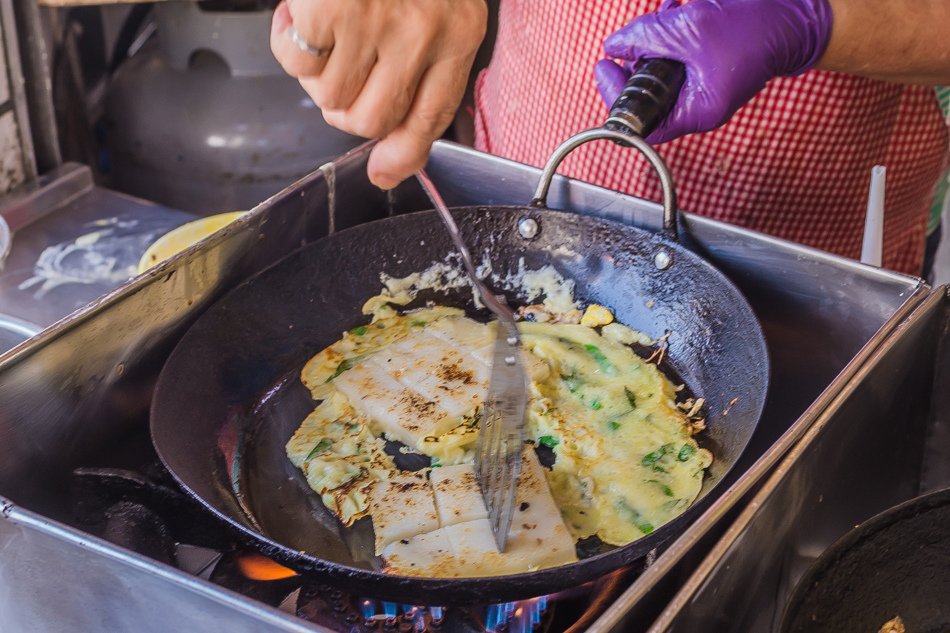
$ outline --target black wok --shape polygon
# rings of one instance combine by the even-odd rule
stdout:
[[[354,560],[351,550],[368,539],[359,530],[343,532],[284,454],[283,445],[315,405],[298,378],[301,367],[312,355],[338,339],[342,332],[368,321],[359,311],[364,302],[381,291],[380,272],[399,278],[443,261],[455,251],[436,213],[422,212],[361,225],[307,245],[235,289],[207,311],[186,334],[165,365],[158,382],[151,411],[152,436],[159,455],[186,491],[277,561],[295,569],[324,577],[335,585],[369,596],[444,605],[508,600],[546,594],[583,583],[636,560],[686,526],[696,507],[637,542],[562,567],[513,576],[460,580],[412,579],[381,574]],[[537,208],[465,208],[452,211],[476,259],[489,252],[494,271],[503,277],[518,270],[521,259],[529,270],[550,264],[576,284],[577,299],[610,307],[619,321],[658,337],[670,329],[668,363],[693,392],[706,398],[708,429],[697,438],[716,455],[700,494],[705,497],[735,464],[754,431],[767,392],[768,360],[762,333],[745,299],[721,273],[684,247],[652,233],[599,218]],[[472,310],[471,289],[421,297]],[[525,218],[535,219],[541,230],[532,240],[521,237],[516,226]],[[654,264],[655,254],[665,248],[673,264],[663,271]],[[508,292],[509,304],[524,304],[524,298]]]
[[[881,513],[851,531],[822,554],[799,582],[787,606],[781,629],[782,633],[858,631],[878,632],[885,623],[900,615],[909,633],[944,633],[950,629],[950,493],[949,489],[918,497]]]
[[[160,457],[185,490],[273,559],[359,594],[413,604],[419,601],[442,606],[506,601],[544,595],[587,582],[634,561],[678,533],[699,510],[696,506],[644,538],[619,548],[599,548],[575,564],[518,575],[475,579],[421,579],[383,575],[368,563],[373,536],[368,518],[343,531],[286,457],[283,446],[314,406],[298,375],[308,358],[338,339],[342,332],[367,322],[360,306],[383,289],[379,274],[402,277],[445,261],[455,253],[448,234],[435,212],[422,212],[358,226],[307,245],[241,285],[205,313],[179,343],[160,375],[151,411],[152,437]],[[609,307],[620,321],[657,338],[670,329],[668,362],[671,372],[706,402],[708,429],[697,438],[716,456],[699,495],[705,498],[735,464],[753,432],[765,401],[769,363],[761,330],[744,298],[720,272],[676,242],[675,197],[669,173],[659,156],[642,138],[664,113],[683,78],[682,66],[651,59],[632,77],[604,129],[590,130],[564,142],[546,166],[532,207],[459,208],[452,212],[476,261],[488,256],[497,278],[549,265],[576,283],[575,298]],[[607,220],[543,209],[548,185],[559,162],[577,145],[601,137],[638,148],[658,170],[664,190],[664,237]],[[420,296],[465,309],[474,315],[471,289]],[[523,304],[526,298],[507,291],[509,304]]]

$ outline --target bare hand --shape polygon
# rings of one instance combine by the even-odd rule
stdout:
[[[327,123],[354,135],[381,139],[369,157],[368,171],[371,182],[384,189],[390,189],[425,165],[431,145],[451,124],[464,92],[471,67],[486,30],[487,12],[485,0],[284,0],[275,10],[270,42],[274,55],[288,73],[296,78],[322,111]],[[320,56],[305,52],[291,39],[290,25],[308,46],[328,52]]]

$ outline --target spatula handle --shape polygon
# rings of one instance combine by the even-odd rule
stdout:
[[[638,61],[633,70],[620,95],[611,108],[604,128],[633,133],[644,138],[654,131],[672,109],[686,78],[686,69],[682,63],[670,59],[651,58]]]

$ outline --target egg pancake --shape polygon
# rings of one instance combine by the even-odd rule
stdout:
[[[549,314],[535,322],[519,322],[523,355],[530,379],[526,427],[532,445],[553,451],[554,466],[542,469],[531,449],[517,498],[522,498],[522,485],[535,488],[514,519],[505,555],[496,550],[471,466],[490,369],[494,325],[475,322],[456,309],[437,306],[400,314],[384,297],[371,300],[363,310],[374,315],[371,324],[352,329],[306,364],[301,378],[319,404],[287,444],[288,456],[345,526],[364,516],[372,516],[384,570],[405,575],[457,576],[514,573],[575,561],[574,542],[593,536],[610,545],[623,545],[651,532],[681,513],[696,499],[713,456],[691,437],[702,425],[695,419],[703,401],[677,402],[681,392],[655,365],[637,355],[629,345],[653,342],[646,336],[614,321],[608,309],[599,306],[552,315],[541,306],[529,306],[521,315]],[[405,451],[428,455],[432,467],[411,475],[400,472],[383,449],[386,440],[401,442]]]

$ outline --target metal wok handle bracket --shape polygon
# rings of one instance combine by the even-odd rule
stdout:
[[[621,145],[635,148],[645,157],[659,177],[663,194],[663,214],[662,235],[674,241],[678,241],[678,235],[676,197],[671,173],[665,162],[656,150],[646,140],[635,134],[601,127],[583,131],[569,138],[556,149],[549,159],[542,172],[534,197],[530,205],[536,207],[546,207],[548,194],[553,177],[559,165],[569,153],[578,147],[591,141],[604,139],[611,140]]]
[[[681,62],[662,58],[643,58],[636,62],[626,83],[610,109],[606,123],[601,127],[582,132],[568,139],[557,148],[545,166],[531,206],[546,207],[546,200],[551,181],[558,166],[569,153],[581,145],[594,140],[609,139],[621,145],[637,149],[652,165],[660,180],[663,193],[663,215],[662,235],[673,241],[678,241],[676,198],[670,171],[664,160],[645,139],[666,117],[673,107],[685,82],[687,74],[686,68]],[[663,270],[669,266],[669,261],[662,257],[656,263]]]

